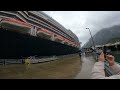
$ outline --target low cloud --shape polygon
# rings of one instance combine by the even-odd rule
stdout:
[[[90,28],[90,29],[92,33],[92,35],[95,35],[100,29],[113,26],[113,25],[117,25],[120,24],[120,11],[42,11],[44,12],[50,16],[61,24],[67,29],[69,29],[75,33],[78,37],[80,42],[82,42],[82,46],[87,42],[90,37],[89,31],[85,29],[86,27]]]

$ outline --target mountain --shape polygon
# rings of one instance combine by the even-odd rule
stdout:
[[[117,25],[107,28],[102,29],[96,33],[93,37],[93,38],[95,45],[101,45],[111,42],[111,40],[116,39],[116,38],[119,39],[120,37],[120,25]],[[87,48],[92,46],[93,45],[91,37],[87,43],[83,45],[83,48]]]

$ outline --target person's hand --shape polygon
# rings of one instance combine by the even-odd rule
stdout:
[[[105,60],[104,54],[102,50],[101,53],[99,57],[99,61],[104,62]]]
[[[115,61],[114,58],[115,60],[114,56],[110,55],[107,55],[106,58],[110,66],[114,65],[115,63]]]

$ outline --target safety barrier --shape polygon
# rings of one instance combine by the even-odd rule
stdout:
[[[0,59],[0,63],[1,65],[14,64],[22,64],[23,63],[23,59]]]
[[[76,54],[72,54],[57,56],[46,56],[40,57],[34,56],[26,57],[22,57],[25,59],[0,59],[0,65],[4,65],[13,64],[24,64],[28,63],[33,64],[37,63],[46,62],[57,60],[59,59],[60,60],[62,58],[71,57],[75,55],[77,55],[77,52]]]

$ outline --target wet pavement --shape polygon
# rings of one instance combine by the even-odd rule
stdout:
[[[79,55],[77,55],[70,57],[62,58],[58,60],[42,63],[36,64],[24,65],[26,64],[13,64],[2,66],[4,65],[0,65],[0,79],[90,79],[91,73],[91,71],[94,65],[95,61],[92,57],[83,57],[80,59]]]
[[[75,56],[64,58],[62,58],[59,60],[52,61],[43,63],[35,64],[26,65],[24,64],[13,64],[2,66],[4,65],[0,65],[0,79],[74,79],[75,76],[79,73],[81,69],[81,65],[82,63],[80,59],[79,55],[75,55]]]
[[[82,64],[82,68],[80,72],[79,72],[75,78],[76,79],[90,79],[91,73],[91,71],[94,65],[95,61],[93,58],[94,57],[89,57],[91,56],[87,57],[82,57],[82,61],[83,63]]]

